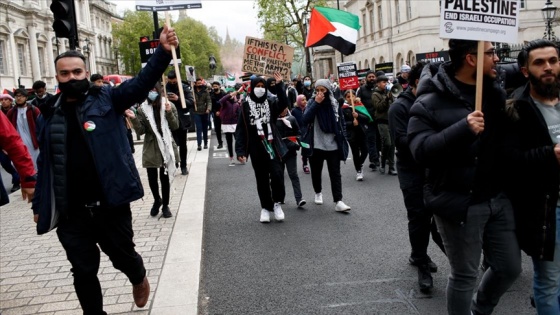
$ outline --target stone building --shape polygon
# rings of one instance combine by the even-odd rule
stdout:
[[[53,16],[49,7],[52,1],[44,0],[0,0],[0,88],[10,90],[21,85],[30,88],[34,81],[41,80],[47,82],[47,89],[52,93],[56,88],[54,58],[59,54],[69,49],[68,39],[56,39],[55,34],[52,28]],[[75,0],[77,22],[79,33],[79,48],[87,59],[87,68],[92,73],[110,74],[117,72],[117,58],[112,40],[112,22],[120,20],[116,12],[116,5],[106,0]]]
[[[448,40],[439,37],[440,8],[440,1],[432,0],[348,0],[340,3],[340,8],[359,16],[361,28],[359,31],[356,52],[352,55],[342,57],[344,61],[355,61],[359,70],[367,68],[374,69],[377,63],[392,62],[397,72],[404,63],[414,64],[416,60],[416,54],[439,51],[448,49]],[[545,30],[545,24],[541,10],[545,5],[545,0],[537,1],[519,0],[520,17],[518,43],[508,43],[517,44],[543,37]],[[328,47],[313,48],[313,72],[315,78],[323,78],[329,73],[336,73],[336,63],[341,61],[341,54]],[[558,18],[553,25],[553,30],[556,29]]]

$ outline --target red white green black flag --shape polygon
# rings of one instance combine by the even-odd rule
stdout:
[[[359,17],[353,14],[343,11],[330,8],[320,7],[315,7],[312,11],[309,26],[309,30],[306,41],[306,47],[312,47],[326,45],[330,46],[339,51],[345,55],[354,54],[358,35],[358,31],[361,27],[359,23]]]

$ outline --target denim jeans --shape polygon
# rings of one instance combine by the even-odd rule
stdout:
[[[555,315],[560,314],[560,231],[560,207],[556,207],[556,238],[554,256],[554,261],[543,261],[533,258],[534,274],[533,283],[534,297],[538,315]]]
[[[513,283],[521,272],[521,253],[516,239],[513,209],[510,202],[502,193],[493,198],[480,204],[471,205],[468,209],[466,223],[462,226],[435,215],[436,222],[444,244],[451,268],[451,273],[448,280],[447,291],[447,309],[449,315],[471,315],[471,308],[482,314],[491,314],[499,299]],[[476,294],[473,298],[473,292],[476,286],[480,260],[482,250],[490,267],[485,271]]]
[[[197,142],[197,146],[201,146],[202,140],[204,140],[204,145],[207,145],[208,139],[208,122],[209,124],[208,114],[194,114],[196,130]]]

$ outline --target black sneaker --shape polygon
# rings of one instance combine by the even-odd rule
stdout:
[[[159,212],[159,208],[162,205],[161,200],[155,200],[154,203],[150,212],[150,215],[153,217],[157,216],[157,215]]]
[[[436,264],[428,257],[428,261],[429,260],[427,264],[429,266],[430,272],[434,273],[437,272],[438,268]],[[421,265],[420,262],[419,262],[415,260],[411,257],[409,257],[409,263],[414,266],[418,267]]]
[[[12,185],[11,191],[12,193],[17,191],[21,188],[20,183],[16,183]]]
[[[208,149],[208,145],[206,143],[204,146],[204,149]]]
[[[372,163],[370,163],[369,167],[371,170],[372,171],[376,171],[378,170],[378,166],[376,164]]]
[[[164,218],[168,218],[172,217],[172,214],[168,206],[164,206],[162,209],[162,215]]]
[[[419,287],[421,292],[426,292],[430,291],[433,287],[433,279],[428,264],[424,264],[420,266],[418,266],[418,281]]]
[[[223,148],[223,144],[219,144],[217,147],[217,149],[222,149]]]
[[[198,146],[197,149],[199,151],[201,151],[202,150],[201,146]]]
[[[181,174],[184,175],[188,175],[189,172],[188,171],[186,167],[182,167],[181,170]]]

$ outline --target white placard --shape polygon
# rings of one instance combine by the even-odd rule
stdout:
[[[495,42],[516,43],[518,37],[519,15],[519,5],[518,0],[442,0],[441,5],[440,28],[440,37],[447,38],[488,41]]]
[[[136,11],[167,11],[189,9],[202,8],[201,0],[136,0]]]

